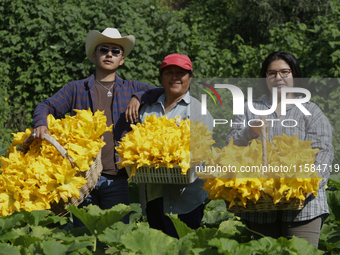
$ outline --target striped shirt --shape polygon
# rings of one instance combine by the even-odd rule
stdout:
[[[312,115],[304,115],[298,107],[294,105],[288,105],[286,111],[286,115],[277,116],[276,112],[266,116],[266,119],[275,119],[280,121],[269,121],[268,138],[270,140],[275,136],[281,136],[283,133],[290,137],[294,134],[302,141],[312,141],[311,147],[320,149],[317,154],[315,163],[316,167],[320,164],[324,164],[331,165],[334,157],[334,150],[332,144],[332,128],[328,120],[319,107],[315,104],[311,102],[302,104]],[[328,216],[329,212],[325,187],[330,175],[329,171],[320,171],[318,175],[324,179],[319,184],[318,197],[312,195],[306,199],[304,209],[295,211],[291,210],[282,211],[282,222],[298,222],[312,219],[321,215]],[[247,146],[249,142],[253,139],[249,126],[235,123],[248,123],[249,120],[260,119],[260,116],[254,114],[249,111],[248,105],[246,102],[244,109],[245,114],[236,116],[227,138],[227,144],[233,138],[234,144],[240,146]],[[237,214],[242,218],[259,224],[272,223],[276,220],[277,211],[270,211],[268,212],[250,212]],[[271,104],[267,96],[261,98],[253,101],[254,108],[260,110],[267,110],[271,108]],[[290,123],[289,124],[288,119],[297,121]],[[288,121],[282,125],[283,120]],[[258,139],[262,139],[259,135]]]
[[[59,117],[70,111],[71,117],[77,113],[73,109],[82,109],[87,110],[90,108],[94,112],[95,92],[95,77],[93,73],[91,76],[85,79],[71,82],[66,85],[55,94],[38,105],[34,111],[33,120],[33,124],[34,128],[42,125],[47,126],[47,116],[51,114],[56,117]],[[125,110],[133,95],[139,99],[141,103],[155,102],[160,95],[165,92],[163,88],[157,88],[153,86],[133,80],[124,80],[116,74],[113,92],[113,98],[112,109],[114,129],[115,145],[118,146],[118,143],[125,134],[131,130],[130,123],[125,120]],[[144,96],[144,91],[152,90]],[[119,160],[118,155],[115,155],[117,163]]]

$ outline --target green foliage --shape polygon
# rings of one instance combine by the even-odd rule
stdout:
[[[92,246],[93,242],[91,241],[92,237],[84,236],[79,238],[71,235],[65,231],[55,227],[58,225],[63,225],[67,222],[67,218],[63,218],[55,216],[48,211],[33,211],[31,212],[24,211],[12,213],[12,215],[0,218],[0,248],[1,246],[0,254],[89,254],[87,247]]]
[[[76,206],[71,205],[67,207],[68,210],[84,223],[84,224],[92,234],[97,235],[101,234],[107,227],[119,221],[123,217],[131,211],[129,206],[122,204],[120,204],[110,209],[106,210],[101,210],[98,206],[90,205],[79,210]]]
[[[243,233],[247,232],[245,225],[239,221],[231,220],[223,221],[220,225],[218,229],[214,228],[200,228],[196,230],[189,229],[185,224],[175,217],[171,217],[172,220],[180,237],[180,240],[185,239],[190,240],[193,254],[230,254],[234,255],[238,254],[242,255],[247,254],[306,254],[305,251],[308,251],[308,254],[323,254],[323,251],[318,250],[305,240],[295,237],[290,240],[282,237],[278,239],[274,239],[269,237],[265,237],[257,241],[253,240],[248,242],[241,238]],[[216,249],[219,253],[215,253]]]
[[[170,255],[172,254],[176,254],[177,246],[177,240],[157,230],[144,226],[139,226],[137,229],[122,236],[121,239],[123,245],[129,250],[136,253],[143,254],[157,255],[166,254]],[[152,242],[149,241],[152,240]]]
[[[218,227],[220,223],[226,220],[230,219],[234,217],[234,214],[231,213],[226,210],[226,206],[224,201],[222,200],[212,200],[205,206],[205,210],[202,222],[206,227]]]
[[[68,207],[89,227],[75,228],[69,231],[63,230],[69,219],[56,216],[48,211],[16,212],[12,215],[0,218],[0,254],[44,254],[48,255],[53,254],[155,254],[235,254],[323,254],[326,249],[334,255],[340,250],[339,236],[340,222],[335,214],[340,203],[331,201],[339,197],[335,191],[328,191],[331,214],[331,220],[327,220],[323,227],[320,237],[320,245],[318,250],[305,240],[295,237],[289,240],[283,237],[276,239],[265,237],[258,240],[250,240],[251,233],[240,219],[230,214],[224,213],[229,216],[225,220],[209,224],[203,224],[201,228],[194,230],[189,228],[174,215],[170,217],[179,233],[180,239],[173,238],[158,230],[149,228],[147,222],[131,222],[127,224],[116,221],[130,210],[128,206],[117,205],[111,209],[102,211],[96,205],[79,209],[72,206]],[[206,206],[205,213],[226,209],[223,201],[213,201]],[[96,238],[103,245],[97,248]]]
[[[195,77],[200,78],[224,77],[247,78],[258,76],[261,63],[268,54],[277,50],[287,50],[294,54],[301,64],[304,77],[339,77],[340,69],[340,5],[339,1],[316,0],[311,2],[306,0],[292,1],[257,0],[251,1],[212,0],[190,1],[139,0],[117,1],[91,0],[87,1],[73,0],[2,0],[0,4],[0,81],[2,92],[0,96],[0,145],[0,154],[12,139],[11,133],[25,130],[31,126],[33,110],[39,103],[56,92],[70,81],[88,77],[94,70],[93,64],[87,60],[84,49],[86,34],[91,30],[103,30],[107,27],[117,27],[123,36],[131,33],[136,36],[136,46],[117,73],[125,79],[133,79],[159,86],[158,68],[165,55],[176,52],[189,55],[193,63]],[[318,104],[330,120],[335,130],[334,144],[336,151],[336,160],[340,160],[339,106],[340,88],[334,84],[311,84],[307,87],[312,93],[312,100]],[[217,139],[221,147],[224,139]]]

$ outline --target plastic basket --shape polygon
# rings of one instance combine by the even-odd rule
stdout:
[[[64,208],[67,205],[73,205],[77,206],[84,201],[84,200],[90,193],[94,188],[98,182],[101,175],[102,170],[101,155],[101,149],[93,163],[88,171],[82,172],[78,171],[76,176],[80,177],[84,177],[87,181],[79,190],[80,195],[78,199],[73,198],[69,198],[68,202],[65,203],[61,198],[58,204],[55,202],[51,204],[51,208],[50,210],[59,216],[65,216],[70,212]],[[75,167],[75,162],[74,164],[72,158],[67,155],[67,151],[52,137],[49,135],[45,134],[44,138],[54,146],[59,152],[63,157],[68,159],[73,167]],[[25,154],[28,150],[30,145],[34,138],[33,136],[29,136],[24,142],[20,148]]]
[[[173,168],[167,168],[166,166],[162,166],[158,168],[154,166],[151,167],[147,166],[140,167],[136,170],[136,174],[131,177],[131,170],[133,166],[126,166],[126,170],[131,182],[140,183],[147,183],[170,184],[187,184],[191,183],[195,181],[197,177],[194,167],[187,171],[186,175],[181,174],[181,168],[177,166]]]

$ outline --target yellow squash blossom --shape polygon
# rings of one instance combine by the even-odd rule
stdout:
[[[260,172],[251,174],[253,178],[249,178],[249,173],[236,172],[227,174],[223,172],[217,172],[210,173],[198,173],[201,179],[207,180],[204,184],[203,189],[207,191],[210,199],[224,199],[230,202],[229,208],[236,204],[240,206],[246,206],[248,199],[257,202],[264,193],[268,194],[272,199],[274,204],[280,202],[283,197],[287,200],[295,198],[304,200],[307,193],[312,192],[314,196],[317,196],[317,192],[321,178],[317,176],[317,171],[311,171],[305,174],[305,178],[300,178],[292,171],[289,173],[278,173],[267,175]],[[284,134],[281,136],[273,137],[273,143],[267,142],[267,153],[268,165],[275,166],[288,166],[292,165],[297,166],[306,164],[310,165],[314,163],[316,154],[318,150],[311,147],[312,141],[300,141],[297,136],[289,137]],[[217,148],[212,148],[212,155],[210,164],[218,164],[222,166],[232,165],[238,169],[242,166],[258,166],[262,165],[262,142],[256,139],[251,141],[250,146],[240,147],[233,144],[233,140],[221,150]]]
[[[74,169],[68,160],[62,157],[55,147],[46,140],[35,140],[29,145],[29,149],[25,154],[17,149],[32,133],[32,129],[26,129],[26,131],[13,134],[14,137],[5,157],[1,157],[0,180],[0,216],[4,216],[12,213],[15,211],[28,210],[26,211],[49,209],[52,202],[59,202],[61,198],[66,203],[70,197],[79,198],[79,190],[87,181],[82,177],[77,177],[75,173],[88,170],[94,159],[100,150],[106,144],[100,139],[104,132],[108,131],[112,131],[112,127],[106,127],[106,118],[100,110],[93,114],[90,110],[76,110],[77,114],[71,117],[67,116],[63,119],[55,119],[52,115],[48,115],[47,120],[50,135],[57,140],[58,143],[66,149],[68,154],[77,165]]]
[[[214,143],[211,137],[212,132],[207,130],[207,127],[201,122],[196,121],[195,123],[189,121],[189,119],[183,120],[178,115],[175,119],[170,119],[165,115],[161,117],[157,117],[154,115],[147,116],[142,124],[131,125],[132,130],[123,137],[116,150],[121,160],[118,164],[120,168],[129,166],[133,166],[130,177],[135,175],[136,169],[143,166],[154,166],[159,167],[165,165],[168,169],[179,165],[182,174],[186,174],[190,167],[196,164],[199,164],[210,157],[211,154],[210,145]]]

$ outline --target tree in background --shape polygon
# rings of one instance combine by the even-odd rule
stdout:
[[[94,67],[87,59],[85,53],[85,39],[87,32],[94,29],[101,31],[108,27],[117,27],[125,35],[132,34],[136,36],[136,46],[119,72],[124,79],[134,79],[154,85],[160,85],[158,78],[158,67],[165,55],[176,52],[189,55],[193,63],[196,78],[233,77],[241,78],[258,77],[261,63],[270,52],[278,50],[286,50],[295,55],[300,62],[304,77],[339,77],[340,69],[340,1],[318,0],[314,1],[300,0],[296,1],[252,0],[202,0],[196,1],[174,0],[131,0],[125,1],[83,0],[1,0],[0,5],[0,84],[2,92],[0,96],[0,144],[0,153],[6,149],[12,139],[10,132],[22,131],[26,128],[31,127],[32,113],[37,104],[53,94],[71,80],[82,79],[94,71]],[[340,143],[339,106],[340,88],[328,83],[310,83],[307,88],[312,92],[313,100],[323,109],[334,127],[334,144],[337,152],[336,157],[339,163]],[[227,129],[219,133],[222,137],[226,135]],[[220,136],[214,140],[223,141]]]

